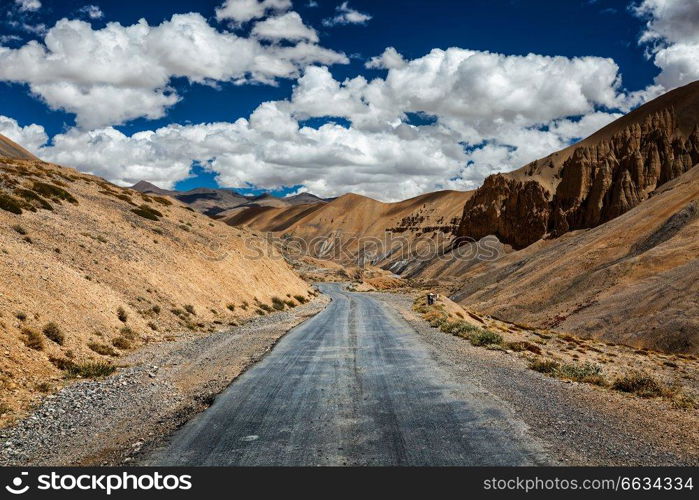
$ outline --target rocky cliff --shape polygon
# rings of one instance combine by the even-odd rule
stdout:
[[[577,145],[526,166],[514,173],[491,175],[466,204],[457,236],[461,239],[472,238],[478,239],[491,234],[515,248],[523,248],[542,238],[559,236],[573,230],[593,227],[618,217],[636,206],[658,187],[688,171],[699,159],[699,81],[665,95],[618,120]]]

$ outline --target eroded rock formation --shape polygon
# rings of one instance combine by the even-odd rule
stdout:
[[[693,128],[688,129],[686,123],[679,124],[674,105],[645,115],[642,120],[631,123],[605,139],[593,142],[584,140],[562,164],[556,176],[555,191],[551,191],[536,179],[528,180],[521,177],[498,174],[487,178],[484,184],[465,205],[464,214],[457,235],[461,238],[479,238],[492,234],[516,248],[523,248],[544,237],[556,237],[572,230],[594,227],[623,214],[647,198],[651,192],[661,185],[683,174],[699,161],[699,116],[694,116]]]

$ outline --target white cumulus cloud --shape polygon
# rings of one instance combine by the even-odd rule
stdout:
[[[255,38],[247,38],[213,28],[199,13],[179,14],[157,26],[150,26],[144,19],[129,27],[112,22],[102,29],[95,31],[89,23],[77,20],[61,19],[46,34],[43,43],[32,41],[16,49],[0,46],[0,80],[28,84],[31,91],[53,108],[75,113],[78,125],[87,129],[119,124],[138,117],[157,118],[164,115],[168,107],[177,102],[179,97],[168,85],[172,77],[186,77],[190,83],[205,84],[219,82],[275,84],[277,78],[296,78],[308,64],[331,64],[348,62],[345,55],[319,46],[310,30],[304,36],[298,31],[286,34],[302,41],[293,45],[263,44]]]
[[[43,6],[39,0],[15,0],[15,3],[18,7],[20,11],[25,12],[32,12],[37,11]]]
[[[283,12],[290,9],[292,5],[291,0],[226,0],[223,5],[216,9],[216,17],[219,21],[226,20],[230,20],[236,23],[243,23],[264,17],[269,12]]]
[[[633,11],[639,16],[646,19],[646,28],[642,34],[639,41],[647,46],[650,56],[661,71],[654,81],[666,91],[699,79],[699,0],[644,0],[639,4],[634,6]]]
[[[20,126],[16,120],[5,116],[0,115],[0,133],[6,137],[20,145],[31,152],[35,153],[47,142],[48,138],[43,126],[32,124],[24,127]]]
[[[402,55],[393,47],[389,47],[379,56],[372,57],[365,65],[368,69],[398,69],[405,66],[406,62]]]
[[[335,16],[323,20],[323,25],[330,27],[337,25],[360,24],[365,24],[373,18],[370,14],[363,13],[349,7],[347,0],[337,7]]]
[[[94,5],[86,5],[79,10],[80,13],[85,15],[91,19],[101,19],[104,15],[103,11],[98,6]]]
[[[310,66],[304,71],[289,99],[262,103],[248,118],[229,122],[188,125],[173,125],[129,136],[110,127],[87,131],[75,129],[53,137],[53,144],[39,151],[44,158],[94,173],[127,186],[143,178],[167,188],[190,175],[191,164],[196,161],[217,174],[220,184],[231,187],[257,186],[269,189],[298,184],[321,196],[335,196],[351,191],[385,200],[395,200],[442,188],[469,189],[479,186],[484,177],[494,172],[511,170],[568,145],[571,140],[585,136],[619,116],[600,110],[623,103],[625,97],[619,90],[618,67],[609,59],[503,55],[455,48],[435,51],[388,70],[386,76],[369,81],[361,76],[338,82],[327,67]],[[317,128],[304,125],[306,119],[326,117],[332,121]],[[424,123],[411,123],[415,114],[433,118]]]
[[[255,24],[251,32],[254,37],[270,40],[286,40],[297,41],[304,40],[312,42],[319,42],[318,35],[314,29],[305,25],[300,15],[296,12],[292,11],[282,15],[268,18]]]

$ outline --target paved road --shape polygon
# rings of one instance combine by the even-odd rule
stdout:
[[[365,294],[345,292],[339,285],[325,284],[320,288],[332,298],[331,304],[321,313],[288,333],[270,353],[231,385],[210,408],[174,434],[166,446],[154,452],[144,463],[155,465],[532,465],[548,462],[540,447],[522,430],[522,425],[502,404],[466,381],[456,380],[432,358],[413,330],[396,312],[381,301]]]

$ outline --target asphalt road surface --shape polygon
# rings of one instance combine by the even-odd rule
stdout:
[[[145,463],[153,465],[279,465],[283,466],[348,465],[534,465],[551,462],[541,448],[504,404],[468,381],[456,379],[431,356],[414,331],[394,310],[381,301],[365,294],[345,292],[341,285],[325,284],[319,287],[333,299],[330,305],[321,313],[288,333],[266,357],[240,377],[204,412],[175,433],[164,446],[145,459]]]

